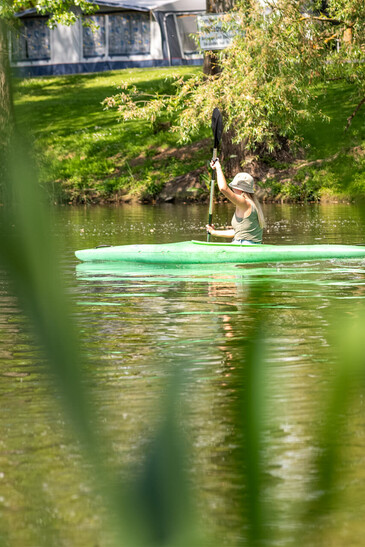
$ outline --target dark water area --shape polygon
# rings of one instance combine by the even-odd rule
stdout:
[[[264,437],[266,486],[263,493],[269,512],[267,544],[288,545],[300,542],[303,505],[316,495],[312,486],[316,452],[316,429],[321,420],[321,411],[338,358],[336,340],[341,338],[341,327],[349,320],[360,323],[365,297],[365,260],[334,260],[254,265],[159,266],[110,264],[78,264],[73,250],[104,244],[160,243],[205,238],[206,207],[195,205],[172,205],[156,206],[126,205],[114,208],[59,208],[52,211],[52,229],[63,250],[61,265],[83,349],[89,358],[89,370],[85,371],[85,382],[96,407],[109,465],[127,478],[143,460],[146,444],[160,418],[161,404],[168,380],[178,369],[181,374],[181,417],[188,432],[189,452],[188,476],[192,482],[197,516],[210,535],[204,545],[249,545],[243,499],[242,472],[239,461],[242,440],[237,419],[237,392],[246,361],[241,350],[250,338],[258,321],[264,328],[266,346],[265,360],[268,394],[262,405],[268,421]],[[88,466],[84,461],[41,357],[32,344],[27,323],[1,277],[0,292],[0,537],[4,545],[109,545],[110,540]],[[336,204],[326,205],[284,205],[265,205],[267,225],[263,242],[273,244],[365,244],[365,206]],[[337,485],[339,502],[308,545],[362,545],[364,532],[363,515],[365,495],[363,397],[358,398],[350,410],[350,418],[345,439],[343,471]],[[215,225],[231,224],[232,207],[219,204],[214,213]]]

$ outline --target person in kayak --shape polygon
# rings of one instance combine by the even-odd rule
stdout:
[[[263,229],[265,225],[264,216],[260,205],[254,193],[254,179],[247,173],[238,173],[228,186],[222,168],[218,159],[211,162],[211,168],[216,170],[217,176],[217,181],[219,189],[236,207],[232,220],[232,228],[221,230],[216,229],[211,225],[206,226],[207,230],[211,235],[224,238],[233,237],[232,243],[248,245],[249,244],[262,244]]]

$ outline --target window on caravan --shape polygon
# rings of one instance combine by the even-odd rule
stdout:
[[[184,54],[192,54],[198,52],[198,42],[190,35],[194,34],[197,35],[198,30],[197,27],[197,19],[196,15],[178,15],[176,18],[179,32],[180,36],[182,49]]]
[[[83,37],[83,55],[85,58],[90,57],[104,56],[106,53],[106,34],[105,15],[96,15],[84,17],[84,21],[92,26],[87,26],[83,25],[82,29]]]
[[[111,14],[108,16],[109,20],[109,55],[149,54],[151,45],[150,32],[150,19],[149,14],[132,12],[128,12],[121,14]]]
[[[17,33],[13,33],[11,42],[12,46],[12,60],[15,61],[40,60],[46,60],[50,58],[50,30],[47,24],[47,19],[26,19],[22,22],[21,27]]]

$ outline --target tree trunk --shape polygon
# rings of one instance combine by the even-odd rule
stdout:
[[[0,203],[4,204],[8,200],[11,190],[9,180],[9,161],[14,135],[14,116],[12,96],[10,67],[9,58],[8,35],[8,29],[5,21],[0,18]]]
[[[246,146],[246,142],[242,141],[237,144],[233,144],[232,140],[234,133],[232,129],[228,131],[223,133],[221,144],[220,158],[224,163],[224,167],[225,173],[227,177],[233,177],[237,172],[242,171],[242,167],[245,161],[245,158],[247,154]]]
[[[353,43],[353,31],[352,27],[349,27],[345,29],[343,33],[343,42],[348,45]]]
[[[3,164],[9,144],[12,138],[14,123],[14,117],[11,84],[8,39],[8,30],[4,20],[0,19],[0,161]]]
[[[207,6],[207,13],[223,13],[232,10],[234,6],[237,2],[237,0],[207,0],[206,4]]]
[[[205,52],[203,64],[203,73],[207,75],[215,75],[221,72],[221,68],[217,57],[214,53],[209,52]]]
[[[207,13],[211,13],[213,14],[220,13],[224,13],[233,9],[234,5],[236,4],[236,0],[207,0]],[[204,56],[203,73],[209,75],[214,75],[218,74],[221,70],[218,60],[217,56],[213,53],[206,52]]]
[[[227,177],[231,177],[241,170],[247,152],[245,149],[245,141],[238,144],[232,144],[232,138],[234,134],[233,130],[231,130],[223,133],[222,138],[219,155],[221,160],[224,161],[224,169]],[[238,0],[207,0],[207,13],[224,13],[232,10]],[[206,52],[204,57],[203,72],[208,75],[217,75],[221,70],[217,56],[213,53]]]

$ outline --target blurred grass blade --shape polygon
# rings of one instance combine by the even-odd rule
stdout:
[[[256,329],[246,347],[245,370],[243,371],[244,379],[242,398],[242,418],[244,442],[244,455],[247,496],[247,510],[249,526],[249,537],[251,544],[260,543],[264,541],[266,535],[265,528],[268,518],[263,503],[263,486],[264,468],[262,439],[264,430],[265,412],[266,403],[265,394],[266,390],[264,372],[264,338],[261,325],[257,325]]]
[[[265,402],[264,398],[263,355],[262,349],[263,345],[263,338],[258,331],[256,338],[249,342],[246,364],[247,370],[247,375],[246,396],[243,402],[243,411],[246,416],[244,432],[247,446],[247,491],[249,503],[249,518],[251,530],[251,539],[262,539],[264,535],[264,518],[262,502],[262,484],[263,472],[262,449],[262,437],[264,426],[264,414]]]
[[[263,444],[263,437],[266,424],[267,410],[267,393],[265,353],[265,340],[262,323],[256,319],[247,333],[247,341],[242,345],[242,340],[232,341],[232,350],[235,354],[234,361],[240,363],[241,369],[236,371],[237,377],[236,389],[237,393],[235,414],[236,418],[236,428],[240,435],[237,456],[238,460],[235,465],[241,481],[243,490],[242,507],[242,514],[247,532],[247,540],[249,545],[261,545],[267,540],[267,528],[269,520],[269,512],[264,499],[265,478],[266,474],[265,448]]]
[[[337,348],[339,357],[335,367],[328,392],[328,397],[323,406],[318,421],[321,425],[317,432],[316,451],[316,457],[314,463],[314,478],[311,485],[310,500],[302,520],[304,528],[301,532],[301,538],[306,533],[315,533],[317,537],[319,533],[319,523],[336,509],[336,505],[340,501],[339,492],[346,454],[349,413],[351,407],[362,394],[365,384],[365,340],[363,334],[364,316],[361,320],[351,321],[341,324],[340,330],[336,327],[332,345]]]
[[[57,252],[52,234],[51,225],[42,202],[42,198],[34,166],[32,154],[23,131],[21,139],[16,127],[13,112],[8,44],[8,29],[4,21],[0,19],[0,66],[1,70],[0,103],[0,184],[3,203],[0,213],[0,264],[7,273],[14,293],[30,317],[34,331],[48,359],[71,417],[78,430],[78,433],[90,447],[95,445],[89,423],[89,410],[82,386],[81,357],[77,339],[72,324],[61,276]]]
[[[127,499],[124,485],[120,484],[104,466],[100,454],[95,420],[89,402],[90,395],[84,390],[86,368],[62,279],[58,252],[52,234],[51,222],[44,206],[33,162],[32,153],[24,139],[12,132],[13,127],[9,127],[9,139],[4,127],[1,134],[6,136],[1,143],[3,195],[8,196],[8,202],[1,212],[0,223],[0,265],[5,270],[11,290],[28,316],[40,348],[44,353],[68,413],[96,474],[117,533],[116,544],[132,546],[149,545],[192,545],[193,528],[191,524],[185,469],[186,463],[177,421],[178,381],[172,383],[164,410],[164,419],[158,433],[150,446],[143,471],[138,482],[133,483]],[[132,515],[128,521],[126,514]]]
[[[134,523],[130,528],[135,532],[133,545],[181,547],[201,545],[195,520],[189,483],[187,442],[183,433],[181,409],[181,377],[182,371],[171,376],[159,417],[159,423],[146,448],[141,470],[134,470],[132,474],[134,478],[130,481],[125,499],[129,502],[124,513],[128,515],[127,520]]]
[[[77,439],[84,454],[93,467],[93,476],[108,508],[108,517],[113,524],[111,532],[117,535],[116,545],[123,540],[128,524],[122,519],[114,517],[120,513],[120,504],[121,492],[116,493],[114,487],[115,479],[104,466],[97,434],[97,423],[92,407],[91,394],[85,392],[87,369],[86,360],[81,351],[76,329],[61,275],[58,252],[54,242],[50,220],[42,201],[42,196],[38,183],[29,149],[22,139],[18,138],[13,140],[7,155],[6,175],[3,179],[7,193],[11,198],[0,218],[0,265],[6,273],[9,281],[9,288],[17,298],[20,307],[27,313],[34,337],[44,355],[58,391],[61,395],[66,413],[74,427]]]
[[[34,331],[46,355],[66,404],[66,408],[78,430],[78,433],[88,445],[94,446],[93,435],[90,426],[89,415],[90,411],[83,388],[81,367],[82,359],[61,277],[57,250],[52,235],[51,224],[45,211],[29,151],[20,138],[16,138],[13,142],[8,154],[8,161],[6,181],[12,200],[2,215],[0,242],[1,263],[7,272],[14,292],[30,318]]]

